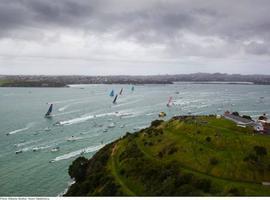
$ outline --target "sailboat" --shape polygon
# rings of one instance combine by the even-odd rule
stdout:
[[[173,106],[172,105],[172,97],[169,97],[168,104],[167,102],[167,107]]]
[[[133,92],[135,88],[133,87],[135,86],[132,86],[131,91]]]
[[[53,104],[51,104],[46,114],[45,115],[46,119],[47,118],[53,117],[51,115],[53,107]]]
[[[116,104],[116,102],[118,95],[116,95],[113,101],[113,104]]]
[[[122,95],[123,89],[122,87],[119,93],[119,95]]]
[[[111,97],[115,96],[114,95],[114,90],[112,90],[110,94]]]

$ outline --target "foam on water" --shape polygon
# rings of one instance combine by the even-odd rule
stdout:
[[[66,188],[69,177],[67,171],[69,164],[63,160],[71,161],[82,153],[96,151],[102,147],[100,141],[108,141],[122,137],[127,132],[133,132],[150,125],[153,120],[158,119],[158,113],[164,111],[167,115],[164,120],[170,119],[174,115],[194,114],[198,113],[209,114],[216,113],[219,108],[221,114],[226,110],[237,111],[242,115],[257,115],[269,112],[270,87],[256,85],[252,86],[230,85],[204,85],[180,84],[178,85],[146,85],[140,86],[132,93],[128,91],[129,85],[91,85],[83,90],[67,88],[35,88],[31,95],[27,95],[29,88],[0,88],[1,93],[14,93],[17,97],[2,97],[0,103],[1,111],[5,114],[0,121],[1,127],[5,134],[9,132],[14,135],[8,137],[4,134],[0,134],[1,153],[0,158],[0,176],[3,183],[0,188],[1,194],[5,196],[12,194],[19,196],[55,196]],[[55,104],[52,119],[43,119],[44,103],[51,101]],[[118,92],[123,87],[123,95],[119,96],[118,104],[112,105],[112,99],[108,95],[112,88]],[[169,96],[173,97],[174,102],[180,104],[170,107],[166,106]],[[78,141],[70,142],[65,140],[72,136],[82,138]],[[35,121],[35,125],[29,129],[25,122]],[[60,151],[53,153],[49,150],[55,147],[60,147]],[[17,155],[14,152],[22,149],[28,152]],[[264,103],[256,102],[261,96],[265,96]],[[68,126],[53,126],[58,121]],[[107,127],[112,123],[116,124],[112,129]],[[51,159],[58,164],[48,164]],[[41,152],[33,152],[33,148],[37,148]],[[174,95],[177,90],[181,95]],[[253,95],[245,95],[251,91]],[[92,153],[86,155],[91,158]],[[34,134],[38,131],[39,135]],[[227,89],[226,93],[222,92]]]
[[[52,160],[51,162],[55,162],[68,159],[75,157],[83,153],[87,153],[94,152],[100,149],[106,145],[99,145],[97,146],[92,146],[77,150],[63,155],[57,157]]]
[[[23,127],[25,128],[17,129],[8,133],[10,135],[18,133],[29,129],[29,127]]]
[[[63,115],[70,114],[82,111],[78,109],[77,110],[73,110],[68,112],[65,112],[57,114],[53,114],[52,116],[59,116]]]
[[[60,125],[70,125],[79,123],[84,122],[86,121],[94,118],[94,115],[88,115],[90,116],[81,117],[68,120],[64,121],[60,121]]]
[[[118,112],[110,112],[104,113],[93,115],[93,113],[92,113],[89,115],[86,114],[80,117],[68,120],[58,122],[61,124],[59,125],[70,125],[84,122],[94,118],[100,118],[110,116],[119,116],[117,117],[131,115],[132,113],[126,111],[129,111],[130,109],[127,110],[123,110]]]
[[[26,142],[19,143],[14,145],[15,147],[19,147],[31,144],[41,141],[41,139],[37,140],[33,140]]]
[[[34,124],[34,122],[30,122],[32,123],[28,123],[24,128],[22,128],[11,131],[8,133],[6,134],[9,135],[10,135],[22,132],[27,130],[31,128]]]

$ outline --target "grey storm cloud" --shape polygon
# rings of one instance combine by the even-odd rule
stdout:
[[[57,25],[64,28],[77,29],[94,32],[101,32],[105,33],[111,31],[117,31],[120,37],[128,37],[140,40],[154,42],[153,37],[157,43],[167,39],[174,39],[179,33],[179,31],[189,31],[197,34],[206,35],[214,35],[224,39],[237,41],[254,37],[259,37],[267,41],[269,40],[270,22],[269,18],[270,2],[267,0],[251,1],[253,0],[241,0],[236,2],[215,0],[203,1],[198,0],[162,1],[130,1],[88,0],[63,0],[59,1],[45,0],[2,0],[0,3],[0,29],[2,37],[6,37],[13,31],[17,32],[23,29],[25,30],[33,28],[52,28]]]
[[[249,57],[258,57],[269,58],[270,54],[269,46],[270,42],[270,0],[239,0],[235,1],[217,0],[110,0],[0,0],[0,43],[7,39],[13,41],[27,41],[24,43],[14,42],[9,46],[10,53],[0,49],[2,56],[18,54],[22,52],[19,56],[38,57],[81,57],[86,60],[98,59],[105,57],[121,60],[135,60],[131,49],[147,58],[159,59],[164,60],[169,59],[176,60],[185,57],[189,63],[191,57],[198,57],[201,62],[209,63],[209,59],[226,59],[231,56],[239,63],[239,59],[243,59],[245,63]],[[69,49],[60,40],[64,38],[71,33],[72,39],[76,38],[82,42],[80,51],[72,50],[72,44]],[[97,40],[96,44],[90,51],[88,46],[90,36],[92,44]],[[123,49],[118,55],[113,47]],[[49,42],[57,44],[54,48],[50,49]],[[12,52],[18,46],[20,47],[20,51]],[[63,47],[67,51],[60,51]],[[8,44],[3,42],[2,47]],[[254,59],[249,65],[256,62]],[[76,47],[76,39],[73,42]],[[217,65],[213,61],[212,66]],[[50,54],[52,49],[54,54]]]

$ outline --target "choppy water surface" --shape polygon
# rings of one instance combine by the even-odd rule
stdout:
[[[167,113],[166,120],[175,115],[194,114],[212,114],[217,113],[222,114],[225,110],[238,111],[242,114],[250,115],[256,118],[261,114],[270,112],[270,86],[217,84],[201,84],[178,83],[171,85],[146,85],[136,86],[132,93],[130,85],[82,85],[69,88],[0,88],[0,175],[1,181],[0,196],[56,196],[66,189],[70,180],[67,170],[72,161],[82,153],[87,157],[91,157],[95,152],[106,144],[124,135],[127,131],[133,132],[149,125],[152,120],[157,119],[158,112],[163,111]],[[123,87],[123,93],[119,98],[116,105],[112,104],[113,98],[108,95],[112,88],[116,92],[121,90]],[[48,108],[48,103],[54,103],[53,119],[45,119],[44,115]],[[171,108],[166,106],[168,99],[172,95],[174,104]],[[53,147],[60,147],[60,151],[50,152]],[[57,122],[61,122],[62,126],[53,126]],[[107,127],[112,123],[116,125],[112,128]],[[75,141],[68,141],[72,135]],[[21,150],[20,154],[14,153]],[[37,152],[32,150],[37,148]]]

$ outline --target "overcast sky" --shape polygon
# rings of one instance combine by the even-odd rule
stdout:
[[[170,0],[162,1],[154,0],[0,0],[0,74],[63,74],[68,75],[72,74],[93,75],[138,74],[171,74],[205,72],[240,73],[245,74],[270,74],[270,0],[264,0]]]

